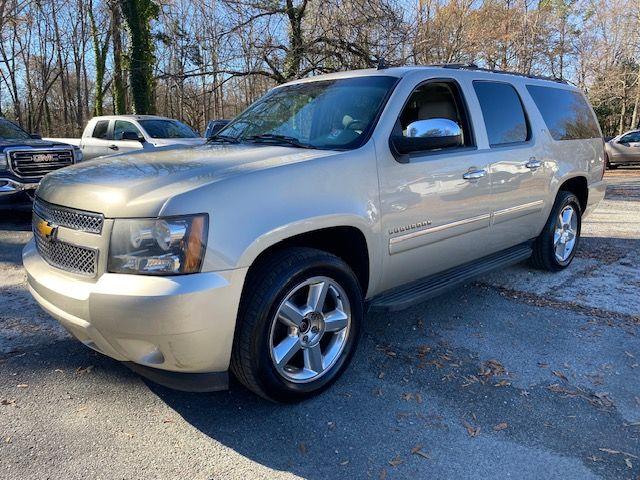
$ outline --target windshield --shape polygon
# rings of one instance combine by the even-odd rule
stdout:
[[[0,118],[0,138],[7,140],[25,140],[31,138],[29,134],[16,125],[9,121]]]
[[[150,119],[148,120],[140,120],[139,123],[151,138],[165,139],[172,138],[198,138],[198,135],[188,126],[176,120],[164,119]]]
[[[397,81],[395,77],[380,76],[318,81],[291,85],[274,89],[257,101],[219,132],[218,138],[237,141],[267,141],[311,148],[328,149],[350,149],[359,147],[368,137],[389,93]]]

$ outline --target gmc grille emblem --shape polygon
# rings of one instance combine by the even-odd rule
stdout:
[[[48,153],[50,154],[35,154],[32,156],[33,162],[51,162],[55,160],[56,156],[53,154]]]

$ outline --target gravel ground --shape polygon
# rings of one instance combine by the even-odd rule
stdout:
[[[619,170],[607,176],[610,184],[606,200],[585,223],[579,254],[571,268],[557,275],[530,270],[525,264],[492,274],[438,298],[392,316],[371,315],[352,366],[330,391],[310,401],[294,406],[269,405],[233,383],[229,392],[186,395],[145,382],[118,363],[78,344],[37,307],[27,292],[19,252],[29,237],[28,215],[5,211],[0,221],[0,477],[9,479],[80,478],[118,479],[373,478],[640,479],[640,209],[640,170]]]

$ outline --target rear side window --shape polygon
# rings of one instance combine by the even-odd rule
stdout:
[[[109,121],[108,120],[104,120],[102,121],[98,121],[95,126],[93,132],[92,137],[94,138],[103,139],[107,139]]]
[[[565,140],[599,138],[601,134],[594,116],[585,99],[581,94],[575,91],[550,87],[528,85],[527,88],[542,116],[551,135],[554,140]]]
[[[484,119],[490,146],[496,146],[527,141],[529,137],[528,123],[520,97],[512,85],[500,82],[482,81],[474,81],[473,85],[480,104]]]

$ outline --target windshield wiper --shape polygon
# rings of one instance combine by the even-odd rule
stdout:
[[[235,137],[227,135],[222,135],[218,134],[211,137],[207,140],[207,143],[219,142],[222,143],[232,143],[234,144],[239,143],[239,139]]]
[[[313,149],[314,147],[310,145],[300,142],[297,138],[289,136],[276,134],[261,134],[247,137],[244,139],[250,141],[259,142],[263,141],[276,143],[290,145],[295,147],[302,148]]]

